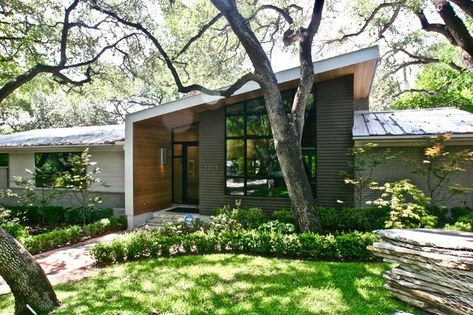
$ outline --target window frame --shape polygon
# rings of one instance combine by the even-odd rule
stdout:
[[[258,175],[256,176],[248,174],[248,140],[269,140],[273,139],[271,127],[270,125],[270,134],[261,136],[259,135],[248,135],[248,116],[267,116],[267,111],[263,105],[264,111],[248,111],[248,103],[261,99],[264,105],[264,98],[261,96],[229,105],[224,107],[224,165],[223,169],[224,173],[224,195],[236,197],[277,198],[288,198],[288,196],[260,196],[248,194],[248,180],[267,179],[281,179],[282,177],[267,175]],[[228,150],[228,140],[243,140],[243,175],[233,176],[227,174]],[[243,136],[228,136],[227,119],[229,117],[237,117],[239,116],[243,116]],[[243,181],[243,195],[235,195],[230,193],[227,186],[228,179],[241,180]],[[290,93],[290,99],[294,100],[296,89],[290,89],[288,90],[281,91],[284,99],[284,93]],[[315,153],[314,159],[317,167],[317,146],[316,135],[313,148]],[[242,106],[241,111],[235,112],[227,112],[234,106]],[[311,186],[314,198],[316,197],[316,186],[317,185]],[[316,109],[313,110],[315,129],[316,131]],[[313,181],[316,185],[316,174],[314,176],[309,178],[309,182]],[[286,112],[290,113],[290,108],[286,108]],[[304,147],[308,149],[313,147]],[[315,106],[315,98],[313,106]]]

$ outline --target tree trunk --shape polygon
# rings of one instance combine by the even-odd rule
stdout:
[[[299,120],[295,119],[290,122],[286,113],[276,77],[269,60],[260,43],[244,18],[238,11],[235,2],[223,0],[212,0],[212,2],[228,21],[233,31],[244,47],[255,69],[256,80],[262,89],[273,135],[276,152],[292,204],[294,213],[296,217],[301,231],[321,231],[320,220],[314,208],[315,204],[310,185],[303,163],[300,143],[301,131],[303,127],[304,114],[300,115]],[[309,80],[314,80],[312,75]],[[307,94],[302,98],[307,99]],[[310,89],[304,93],[310,93]],[[306,104],[304,104],[303,114]]]
[[[10,287],[15,299],[15,315],[21,315],[26,314],[30,315],[33,313],[28,309],[27,305],[38,314],[46,313],[59,306],[59,302],[53,289],[43,270],[30,253],[10,235],[0,227],[0,274]]]

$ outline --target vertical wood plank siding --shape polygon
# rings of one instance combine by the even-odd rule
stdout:
[[[353,200],[353,190],[347,185],[343,184],[343,177],[339,174],[343,170],[347,170],[347,164],[351,158],[347,155],[347,150],[353,146],[352,134],[353,120],[353,108],[354,104],[353,95],[353,75],[349,75],[341,78],[320,82],[316,86],[317,128],[317,203],[326,206],[341,206],[336,200],[341,200],[347,203],[351,204]]]
[[[172,206],[172,181],[171,176],[172,170],[171,161],[171,131],[165,127],[156,124],[148,123],[138,123],[134,125],[133,137],[134,137],[133,155],[134,187],[134,214],[136,215],[152,211],[166,208]],[[162,147],[166,148],[167,158],[167,165],[161,165],[160,156],[160,150]]]
[[[343,178],[339,175],[340,171],[346,169],[348,158],[346,152],[352,145],[353,107],[353,75],[316,83],[317,125],[317,154],[318,158],[317,181],[317,200],[319,204],[330,206],[338,206],[337,198],[348,202],[352,200],[353,194],[351,190],[343,185]],[[199,116],[200,194],[199,207],[202,214],[212,214],[212,209],[228,204],[233,205],[235,199],[241,199],[243,207],[259,207],[268,213],[276,209],[290,208],[290,200],[286,198],[242,196],[231,196],[225,195],[225,181],[224,177],[225,167],[225,126],[224,109],[202,112]]]

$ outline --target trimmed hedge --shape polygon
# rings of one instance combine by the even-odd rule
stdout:
[[[321,235],[312,233],[292,234],[286,234],[275,232],[258,231],[259,230],[251,230],[223,231],[218,233],[214,231],[200,231],[182,235],[162,235],[158,230],[140,231],[131,233],[124,237],[108,243],[97,244],[92,249],[92,253],[98,264],[106,264],[117,263],[152,257],[168,256],[190,254],[201,254],[225,252],[253,254],[269,256],[314,259],[343,260],[371,260],[375,257],[365,248],[378,239],[376,235],[369,233],[354,232],[335,235]]]
[[[61,229],[57,229],[47,233],[20,237],[18,239],[31,254],[36,254],[60,247],[71,245],[80,241],[108,233],[108,232],[120,230],[126,227],[122,219],[107,218],[81,227],[76,225]]]
[[[57,206],[49,206],[42,209],[38,207],[30,206],[26,207],[22,206],[8,206],[2,206],[9,211],[10,219],[17,219],[20,223],[29,225],[42,224],[53,226],[60,224],[83,224],[84,218],[86,223],[91,223],[105,218],[109,218],[113,216],[113,209],[109,208],[87,208],[83,210],[82,208],[68,208]]]
[[[322,228],[327,231],[371,231],[384,228],[385,222],[389,217],[390,209],[385,207],[383,208],[350,208],[336,209],[327,207],[317,206],[316,209],[319,212]]]

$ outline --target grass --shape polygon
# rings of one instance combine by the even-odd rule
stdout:
[[[63,305],[53,314],[244,314],[392,314],[396,311],[416,311],[391,297],[383,287],[382,273],[388,269],[389,265],[380,263],[322,262],[275,259],[240,255],[217,255],[191,256],[146,260],[107,267],[92,278],[73,283],[55,286],[56,291]],[[13,298],[9,296],[0,300],[0,314],[10,314],[13,309]]]

